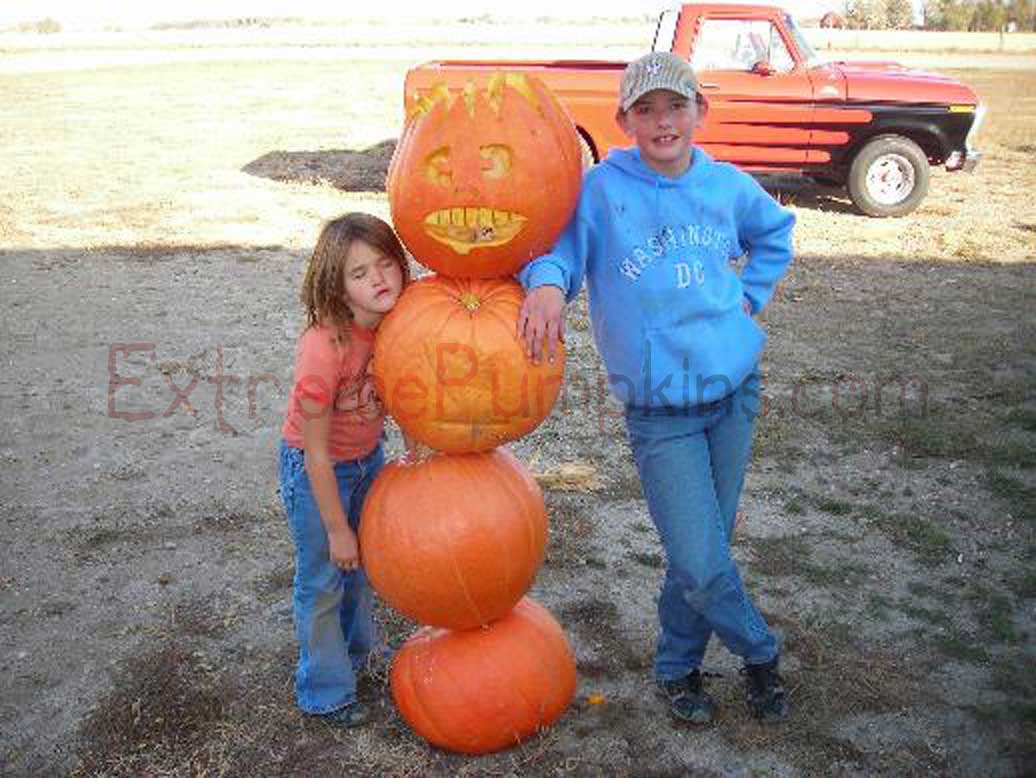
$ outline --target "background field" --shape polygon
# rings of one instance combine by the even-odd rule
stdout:
[[[633,56],[651,29],[603,22],[593,26],[424,25],[419,29],[294,29],[186,38],[174,33],[0,38],[0,163],[5,174],[0,209],[0,399],[7,424],[0,442],[3,558],[0,562],[0,754],[3,774],[159,775],[368,774],[1021,775],[1036,758],[1034,379],[1033,295],[1036,254],[1036,62],[1031,54],[903,53],[903,59],[948,69],[975,87],[992,111],[979,141],[988,156],[973,176],[936,173],[926,204],[908,219],[883,221],[856,216],[839,193],[791,187],[776,192],[797,214],[796,262],[764,320],[772,339],[764,363],[769,411],[760,424],[737,551],[752,590],[782,635],[795,718],[780,729],[759,728],[744,714],[736,662],[716,645],[706,659],[723,710],[717,727],[697,732],[672,725],[650,691],[650,662],[662,556],[639,492],[615,406],[596,393],[603,372],[588,334],[584,300],[571,310],[567,393],[549,420],[514,449],[543,479],[553,528],[547,559],[533,590],[569,631],[580,663],[579,695],[567,716],[544,736],[502,755],[471,760],[434,751],[410,734],[390,705],[378,667],[362,691],[380,712],[376,725],[349,736],[299,718],[292,704],[291,548],[275,493],[274,452],[300,318],[294,301],[304,262],[322,220],[352,208],[389,215],[375,175],[399,129],[402,75],[412,63],[435,56]],[[388,635],[396,643],[412,628],[385,612]],[[152,411],[156,417],[135,423],[111,417],[115,411]],[[187,406],[172,407],[174,391],[197,378]],[[372,176],[364,191],[347,192],[331,184]],[[113,372],[140,380],[111,391]],[[216,394],[218,372],[239,378]]]

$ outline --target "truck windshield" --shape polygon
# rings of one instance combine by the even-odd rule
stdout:
[[[804,35],[792,16],[786,15],[785,19],[787,27],[791,33],[802,58],[807,68],[811,68],[821,64],[821,60]]]

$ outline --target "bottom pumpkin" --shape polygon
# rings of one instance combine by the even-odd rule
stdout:
[[[556,721],[570,704],[576,688],[575,656],[561,627],[544,607],[525,596],[509,614],[485,627],[458,631],[429,627],[420,628],[400,649],[393,660],[390,679],[393,697],[401,714],[414,731],[434,745],[457,753],[482,754],[513,746]]]

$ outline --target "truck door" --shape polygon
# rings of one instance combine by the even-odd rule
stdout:
[[[696,135],[696,142],[716,158],[758,171],[797,170],[810,160],[810,130],[815,107],[813,86],[805,63],[799,60],[793,41],[786,39],[782,27],[769,18],[738,18],[736,12],[717,12],[698,19],[694,40],[690,41],[691,63],[698,76],[701,91],[709,100],[709,110],[704,127]]]

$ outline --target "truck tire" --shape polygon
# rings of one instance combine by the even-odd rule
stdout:
[[[900,135],[881,135],[870,140],[857,154],[851,164],[847,184],[852,203],[864,214],[875,217],[901,217],[915,210],[927,194],[930,176],[928,161],[924,151],[913,141]]]

